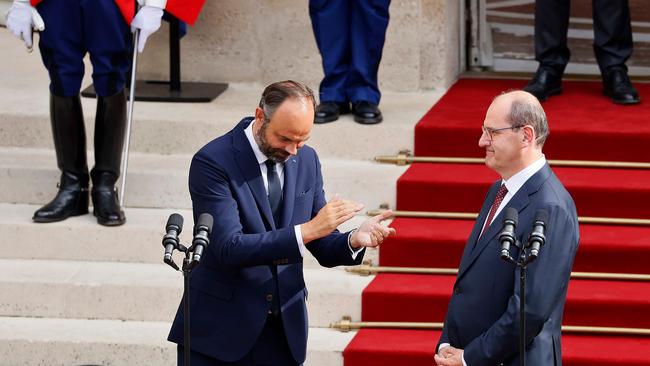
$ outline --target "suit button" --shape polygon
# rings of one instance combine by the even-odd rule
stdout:
[[[458,294],[462,293],[462,291],[460,287],[454,287],[453,293],[456,295],[460,295]]]
[[[272,302],[273,298],[273,295],[272,294],[268,294],[266,295],[266,299],[268,302]]]

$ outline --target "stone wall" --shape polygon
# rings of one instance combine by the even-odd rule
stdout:
[[[211,81],[268,83],[273,81],[290,78],[304,81],[316,88],[322,76],[321,60],[315,42],[308,13],[308,0],[208,0],[195,26],[189,28],[189,33],[182,41],[182,79],[189,81]],[[454,82],[459,72],[459,0],[393,0],[390,9],[391,16],[382,61],[379,72],[380,89],[393,91],[416,91],[448,86]],[[152,37],[145,53],[140,59],[139,78],[166,78],[168,71],[168,30],[167,25]]]

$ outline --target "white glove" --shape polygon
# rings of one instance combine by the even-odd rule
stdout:
[[[33,29],[40,31],[45,29],[43,20],[36,9],[32,7],[28,0],[14,0],[12,5],[5,15],[6,23],[7,28],[18,38],[22,38],[27,48],[31,50],[33,45],[32,34]]]
[[[146,5],[141,8],[135,16],[131,24],[131,29],[134,33],[138,28],[140,31],[138,41],[138,52],[143,53],[147,38],[161,27],[161,21],[163,14],[163,9],[155,6]]]

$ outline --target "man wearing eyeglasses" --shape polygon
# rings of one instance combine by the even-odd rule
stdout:
[[[542,149],[549,132],[545,113],[539,102],[533,95],[523,91],[512,91],[496,97],[487,111],[478,145],[486,151],[485,164],[501,176],[490,188],[464,250],[435,357],[436,364],[448,366],[519,365],[519,271],[517,267],[499,259],[499,234],[503,227],[503,213],[506,206],[518,210],[519,222],[515,230],[515,237],[523,243],[527,242],[535,215],[542,208],[550,214],[546,227],[546,243],[540,252],[538,260],[528,267],[526,287],[526,362],[531,365],[561,365],[561,324],[569,278],[579,239],[576,209],[573,200],[546,162]],[[512,247],[510,255],[517,259],[519,249]]]

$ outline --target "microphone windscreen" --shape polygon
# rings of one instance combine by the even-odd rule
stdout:
[[[518,210],[512,207],[506,207],[504,213],[504,221],[513,221],[516,226],[518,222]]]
[[[545,224],[547,224],[549,217],[548,211],[544,209],[541,209],[537,211],[535,219],[536,222],[541,222]]]
[[[170,227],[174,226],[178,228],[178,234],[180,234],[182,229],[184,220],[182,216],[178,213],[174,213],[169,216],[166,226],[166,230],[170,230]]]
[[[206,228],[209,234],[211,234],[213,223],[213,218],[211,214],[207,213],[202,213],[199,217],[198,221],[196,225],[196,228],[202,227]]]

